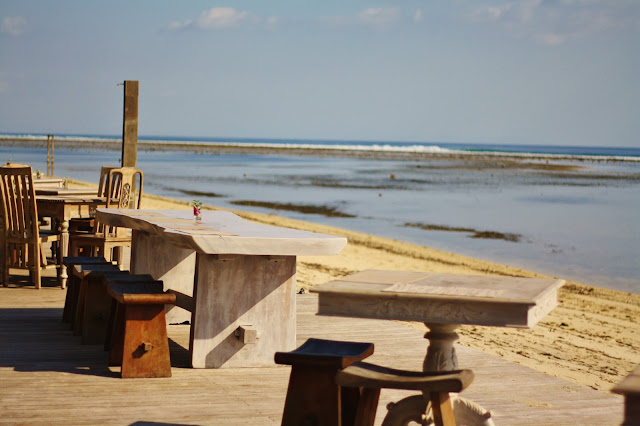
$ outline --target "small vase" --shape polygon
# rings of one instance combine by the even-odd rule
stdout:
[[[202,219],[202,214],[200,213],[198,213],[194,215],[194,220],[199,221],[203,220]]]

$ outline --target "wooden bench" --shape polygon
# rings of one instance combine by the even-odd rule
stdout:
[[[109,351],[109,366],[121,366],[121,378],[132,378],[171,377],[171,367],[165,316],[165,304],[175,304],[175,295],[163,292],[163,283],[159,281],[136,281],[126,277],[126,282],[121,281],[121,277],[116,277],[106,282],[109,294],[113,297],[112,321],[111,332],[107,337],[109,341],[104,345]]]
[[[129,271],[122,271],[114,264],[108,262],[105,264],[97,264],[75,265],[71,275],[79,282],[78,287],[78,291],[77,304],[75,308],[75,317],[72,324],[74,335],[82,336],[82,344],[100,344],[104,342],[104,331],[106,328],[110,307],[110,299],[102,283],[101,277],[105,274],[117,274],[126,275]],[[102,337],[95,337],[96,334],[101,334]]]
[[[360,343],[324,340],[318,339],[308,339],[305,343],[295,350],[290,352],[275,352],[275,363],[292,365],[282,421],[282,425],[296,425],[309,424],[326,425],[353,424],[356,412],[343,410],[343,406],[353,407],[358,397],[358,390],[353,388],[344,389],[335,382],[335,375],[344,368],[371,355],[374,351],[374,345],[370,343]]]
[[[79,281],[74,278],[72,272],[75,265],[100,264],[106,264],[108,263],[104,257],[65,257],[62,262],[66,267],[70,274],[70,278],[68,282],[67,290],[63,312],[62,322],[67,323],[72,323],[75,317],[75,311],[77,306],[77,302],[79,294]]]
[[[622,424],[623,426],[636,425],[640,425],[640,365],[639,365],[617,385],[612,390],[612,392],[625,396],[624,420]]]
[[[358,362],[338,372],[335,378],[336,383],[340,386],[358,388],[360,392],[360,397],[355,408],[356,414],[354,425],[359,426],[373,426],[381,388],[412,390],[420,391],[430,399],[433,419],[436,426],[455,426],[456,422],[449,395],[450,392],[459,392],[465,389],[473,380],[474,376],[472,370],[464,370],[426,373],[392,369],[363,362]],[[421,419],[400,418],[405,414],[400,411],[395,411],[385,418],[385,424],[408,424],[411,420],[421,422]],[[353,407],[345,407],[346,410],[353,410]],[[389,416],[399,417],[393,419]]]

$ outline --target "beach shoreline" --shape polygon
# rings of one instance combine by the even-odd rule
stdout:
[[[568,281],[559,292],[559,304],[550,314],[531,329],[462,326],[459,331],[460,343],[569,381],[607,392],[640,363],[640,338],[637,321],[640,316],[640,295]],[[349,242],[343,252],[336,256],[302,256],[298,257],[297,276],[298,289],[307,289],[354,272],[366,269],[388,269],[470,274],[487,274],[526,277],[546,277],[538,273],[391,239],[309,222],[286,218],[273,214],[263,214],[204,205],[204,209],[229,210],[246,219],[269,225],[286,227],[328,234],[345,236]],[[190,209],[189,203],[171,198],[144,194],[143,209]],[[407,323],[407,325],[425,331],[425,325],[418,323]],[[73,181],[77,185],[95,185]]]
[[[311,146],[299,147],[293,144],[246,143],[234,142],[181,141],[159,140],[137,140],[138,149],[146,151],[178,151],[214,154],[283,154],[301,156],[354,157],[364,159],[415,160],[441,159],[460,160],[468,159],[481,162],[490,162],[495,168],[495,162],[516,163],[520,166],[526,161],[541,170],[557,170],[557,166],[545,163],[550,160],[557,161],[623,163],[628,162],[635,163],[640,162],[638,157],[552,154],[520,153],[516,152],[442,150],[428,151],[410,150],[405,151],[360,149],[350,145],[339,148],[325,148],[310,141]],[[65,137],[54,139],[55,146],[73,149],[97,149],[117,151],[121,150],[122,140],[103,138],[89,139],[85,137]],[[0,136],[0,146],[17,146],[46,147],[46,137],[39,138],[14,136],[10,137]],[[378,144],[384,146],[391,145],[385,141]]]

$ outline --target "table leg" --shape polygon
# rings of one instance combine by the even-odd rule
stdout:
[[[273,356],[276,351],[292,351],[296,345],[295,275],[296,267],[296,256],[207,255],[199,253],[197,257],[197,283],[194,290],[195,306],[192,319],[190,348],[193,368],[224,368],[273,366]],[[249,330],[254,339],[247,341],[241,338],[243,330]]]
[[[459,328],[459,324],[424,323],[430,329],[424,336],[429,342],[426,356],[423,365],[423,372],[451,371],[459,369],[454,343],[460,338],[455,331]],[[415,395],[404,399],[396,403],[389,404],[389,411],[383,423],[384,426],[406,425],[410,421],[416,422],[420,424],[431,424],[427,419],[428,413],[431,409],[428,403],[429,395]],[[490,412],[474,402],[456,395],[451,396],[456,423],[472,426],[494,426]]]
[[[450,324],[424,323],[431,330],[425,334],[425,338],[429,340],[429,344],[423,367],[423,372],[444,371],[459,370],[457,357],[454,346],[454,342],[458,340],[459,336],[455,331],[459,328],[460,324]],[[493,426],[494,424],[490,412],[472,401],[461,397],[456,394],[451,397],[455,417],[457,423],[461,424],[485,426]],[[428,400],[428,395],[425,395],[425,400]]]
[[[171,290],[179,293],[191,300],[193,293],[196,259],[196,254],[194,250],[177,247],[161,236],[151,235],[145,232],[133,230],[132,235],[131,260],[130,270],[134,274],[151,274],[154,279],[163,281],[164,290]],[[175,305],[166,305],[166,316],[167,324],[183,323],[191,320],[191,312],[179,306],[179,302]]]
[[[59,282],[62,289],[65,289],[68,277],[67,267],[62,263],[63,259],[68,256],[69,244],[69,234],[68,230],[69,226],[69,220],[62,220],[59,228],[60,232],[59,257],[60,268],[59,277]]]
[[[459,324],[440,324],[424,323],[431,330],[425,334],[425,338],[429,340],[429,344],[426,357],[423,364],[423,372],[445,371],[458,370],[458,362],[454,346],[454,342],[458,340],[459,336],[455,331],[459,328]]]

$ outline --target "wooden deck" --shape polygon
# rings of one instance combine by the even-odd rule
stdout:
[[[187,348],[189,325],[170,325],[169,330],[173,370],[173,377],[164,379],[120,379],[116,369],[106,368],[105,355],[100,346],[84,346],[60,320],[66,291],[48,286],[37,292],[31,287],[0,287],[0,423],[17,424],[157,424],[268,425],[280,423],[290,367],[203,370],[188,368]],[[496,425],[620,425],[623,413],[623,399],[616,395],[604,393],[570,383],[459,345],[457,349],[461,366],[475,370],[476,379],[463,395],[492,410]],[[400,368],[420,370],[427,344],[419,331],[391,321],[322,317],[315,315],[317,300],[315,295],[297,295],[298,326],[297,331],[299,344],[312,337],[375,342],[376,350],[370,361]],[[409,394],[404,392],[383,390],[376,423],[380,424],[386,412],[385,404]]]

